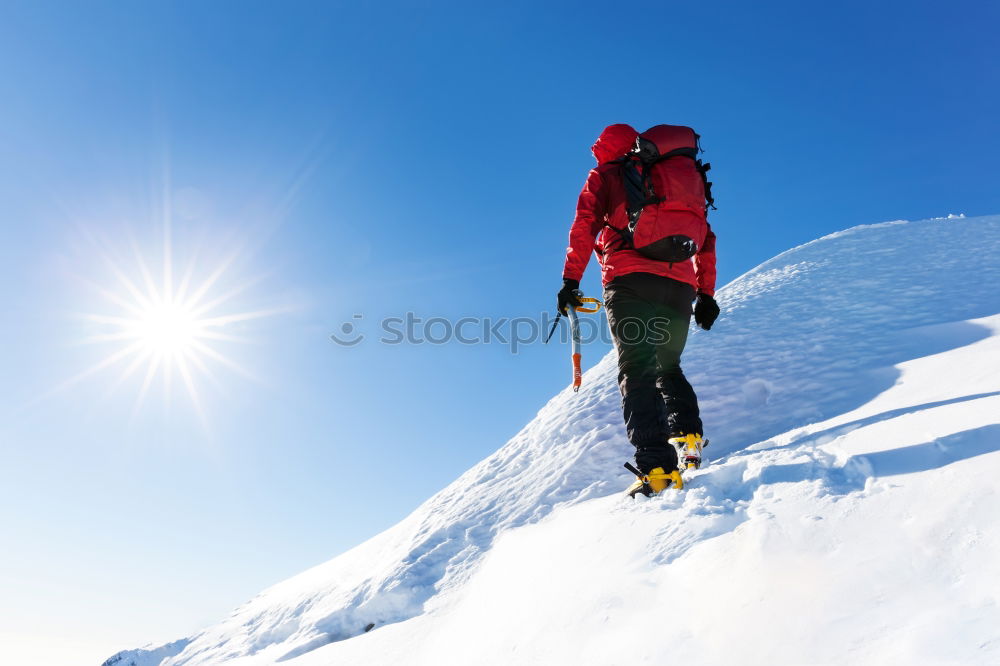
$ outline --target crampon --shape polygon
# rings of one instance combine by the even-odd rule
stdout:
[[[637,476],[637,480],[627,489],[626,494],[633,498],[638,494],[650,497],[658,494],[668,488],[673,487],[679,490],[685,486],[679,470],[667,472],[661,467],[654,468],[648,474],[644,474],[631,464],[627,462],[623,466]]]

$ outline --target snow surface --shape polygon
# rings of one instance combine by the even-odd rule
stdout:
[[[176,656],[190,643],[190,639],[182,639],[160,646],[148,646],[134,650],[127,650],[117,653],[103,662],[102,666],[159,666],[165,658]]]
[[[1000,216],[886,223],[848,229],[785,252],[735,280],[718,294],[723,313],[713,331],[693,334],[683,363],[701,398],[711,460],[683,492],[632,501],[620,494],[632,478],[620,465],[632,454],[621,424],[614,357],[608,356],[586,374],[579,395],[566,390],[554,397],[518,435],[392,528],[347,553],[262,592],[227,618],[167,652],[129,651],[137,666],[396,664],[633,664],[635,659],[690,664],[1000,664],[1000,531],[995,522],[1000,504]]]

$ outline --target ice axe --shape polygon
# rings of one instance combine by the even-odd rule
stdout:
[[[574,392],[578,392],[582,380],[581,359],[581,347],[578,312],[587,313],[598,313],[604,304],[596,298],[584,297],[582,291],[574,290],[574,294],[581,304],[577,306],[567,308],[568,318],[570,322],[571,340],[571,354],[573,370],[573,386]],[[546,344],[552,336],[562,314],[560,311],[553,323],[545,342]]]

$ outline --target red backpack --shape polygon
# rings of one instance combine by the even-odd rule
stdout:
[[[707,209],[715,206],[706,174],[712,165],[703,163],[696,157],[700,150],[698,134],[688,126],[656,125],[638,136],[634,149],[618,161],[628,200],[627,207],[629,222],[625,229],[613,228],[621,237],[624,245],[652,259],[674,263],[689,260],[702,247],[708,230]]]

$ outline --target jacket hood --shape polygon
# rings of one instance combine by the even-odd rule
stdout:
[[[614,124],[605,128],[592,147],[592,152],[598,163],[603,164],[619,158],[634,147],[638,134],[636,130],[627,124]]]

